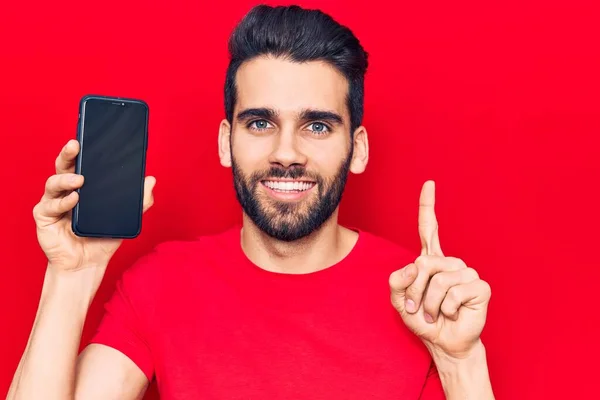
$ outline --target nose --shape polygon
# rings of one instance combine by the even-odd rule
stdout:
[[[270,163],[279,164],[286,168],[296,164],[305,165],[307,161],[307,157],[301,150],[299,147],[298,139],[293,130],[289,129],[290,130],[281,130],[278,134],[274,143],[274,147],[269,159]]]

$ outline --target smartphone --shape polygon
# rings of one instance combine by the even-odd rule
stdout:
[[[142,226],[143,197],[148,137],[149,107],[143,100],[89,95],[81,99],[79,107],[79,119],[77,127],[77,139],[80,145],[80,151],[76,160],[76,173],[84,176],[84,185],[78,190],[79,200],[72,213],[72,229],[76,236],[130,239],[139,236]]]

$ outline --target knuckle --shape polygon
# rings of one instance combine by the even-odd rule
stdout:
[[[456,257],[447,257],[451,262],[451,263],[454,267],[458,269],[467,268],[467,266],[465,262],[461,259]]]
[[[468,267],[465,270],[465,275],[466,273],[467,277],[473,280],[475,280],[479,279],[479,275],[475,269]]]
[[[396,272],[394,272],[390,274],[388,280],[388,284],[392,290],[394,288],[395,278],[395,276]]]
[[[457,308],[454,304],[450,304],[450,303],[445,302],[441,305],[440,309],[443,314],[451,319],[455,319],[457,312]]]
[[[449,301],[444,301],[441,306],[441,310],[445,316],[450,316],[454,314],[454,310],[453,305],[448,302]]]
[[[46,179],[45,186],[46,190],[50,189],[52,188],[54,184],[56,179],[56,175],[52,175]]]
[[[429,271],[431,271],[433,264],[433,256],[424,255],[420,255],[415,261],[415,264],[419,270],[429,273]]]
[[[402,274],[400,270],[398,270],[390,274],[388,281],[390,288],[393,292],[398,292],[402,290],[404,286],[403,283]]]
[[[418,269],[414,263],[412,263],[407,265],[399,270],[398,271],[405,280],[411,280],[411,281],[417,278],[418,274]]]
[[[399,290],[405,286],[404,282],[406,281],[405,275],[406,271],[406,267],[403,268],[395,271],[390,274],[388,280],[389,286],[394,290]]]
[[[33,207],[32,212],[34,218],[35,218],[36,220],[40,213],[40,202]]]
[[[491,297],[492,292],[491,287],[491,285],[486,281],[482,280],[480,281],[485,294],[488,296],[486,297]]]
[[[32,212],[33,216],[36,221],[43,218],[48,212],[48,201],[41,201],[41,202],[35,205]]]
[[[455,287],[450,288],[447,295],[448,300],[454,305],[459,304],[460,304],[461,300],[461,291],[459,287],[457,286],[453,286]]]
[[[439,273],[434,275],[431,279],[430,284],[430,290],[431,290],[435,291],[440,290],[446,286],[448,281],[446,277],[442,274],[439,274]]]
[[[422,256],[417,257],[414,263],[417,267],[417,268],[421,269],[425,267],[426,263],[426,256],[420,255]]]

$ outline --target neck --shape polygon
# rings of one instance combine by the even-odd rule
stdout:
[[[269,236],[259,229],[244,213],[241,240],[242,249],[246,255],[254,264],[263,269],[272,272],[294,274],[304,274],[319,271],[337,263],[347,256],[354,246],[358,238],[358,234],[339,225],[337,221],[337,209],[333,216],[316,231],[301,239],[291,242],[280,241]]]

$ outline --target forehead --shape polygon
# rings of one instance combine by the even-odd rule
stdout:
[[[298,63],[275,57],[261,56],[244,63],[240,67],[237,72],[236,79],[237,98],[235,110],[263,107],[273,108],[282,114],[298,112],[305,109],[314,109],[334,111],[342,115],[345,120],[349,118],[346,102],[348,91],[348,82],[342,74],[329,64],[321,61]]]

